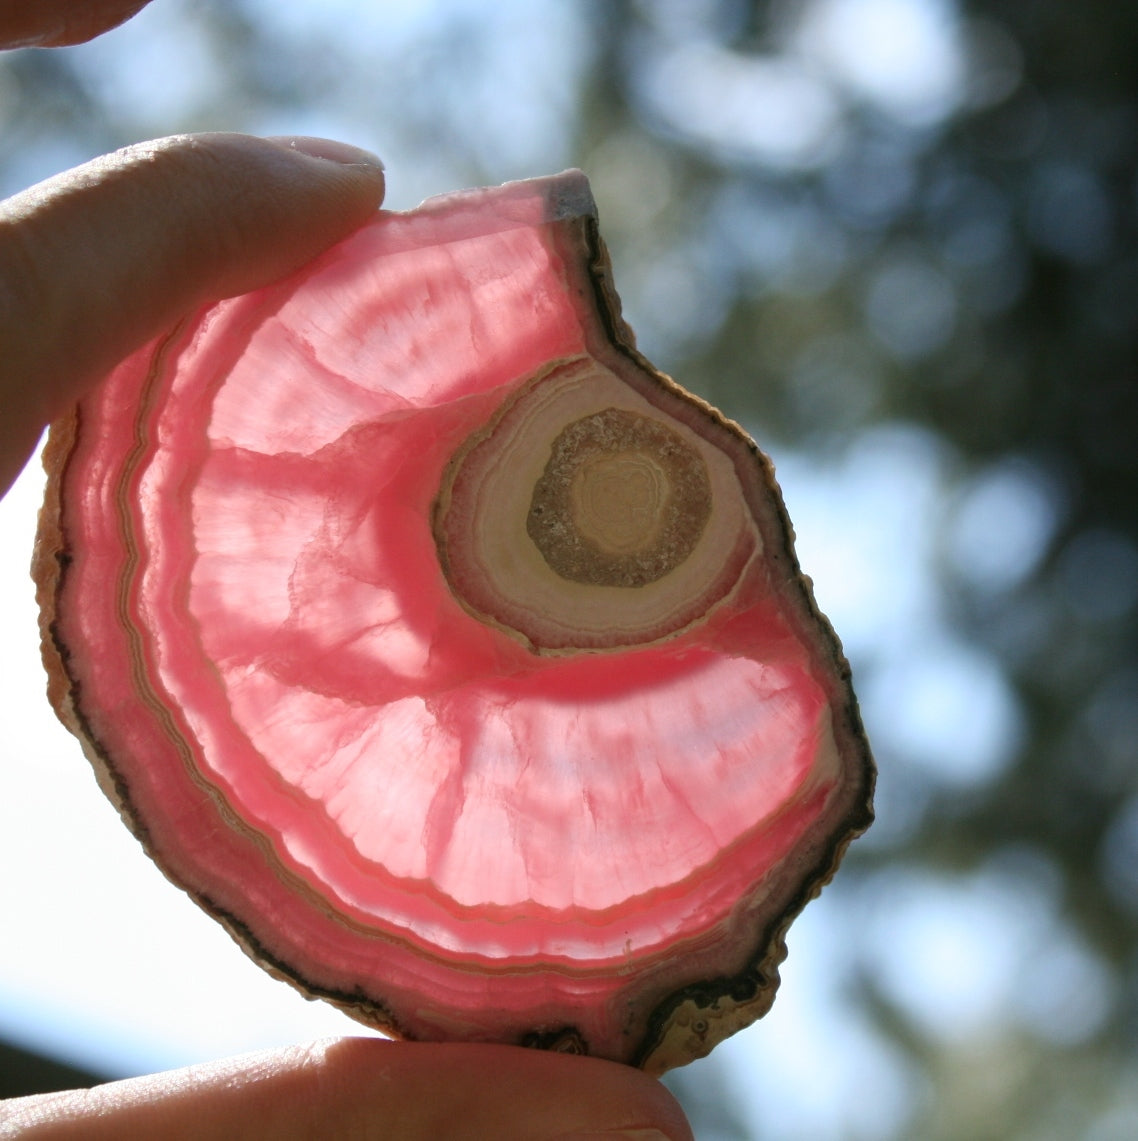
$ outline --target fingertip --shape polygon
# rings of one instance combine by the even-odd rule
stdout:
[[[137,165],[150,161],[177,171],[177,177],[199,185],[206,193],[232,193],[242,187],[230,206],[238,209],[259,194],[266,205],[306,199],[323,209],[338,196],[351,203],[354,211],[364,203],[372,210],[381,205],[385,190],[384,164],[375,154],[346,142],[309,136],[260,136],[231,132],[202,132],[172,136],[129,146],[98,162]]]
[[[27,47],[64,47],[86,42],[127,21],[148,4],[150,0],[86,0],[81,5],[72,0],[37,0],[36,3],[0,3],[0,49]]]
[[[385,194],[384,172],[371,155],[344,144],[298,136],[281,142],[229,132],[176,136],[133,145],[55,177],[0,203],[0,341],[5,347],[7,369],[0,370],[0,394],[8,415],[0,433],[0,450],[15,474],[43,425],[130,352],[169,327],[194,307],[262,287],[297,269],[373,217]]]
[[[443,1138],[506,1141],[568,1141],[573,1138],[649,1141],[692,1141],[692,1133],[677,1102],[654,1078],[614,1062],[507,1046],[410,1043],[356,1037],[315,1042],[80,1091],[14,1102],[5,1124],[17,1129],[42,1126],[52,1137],[104,1141],[126,1137],[239,1137],[246,1141],[299,1141],[313,1136],[438,1141]]]
[[[374,1120],[383,1102],[388,1123],[398,1122],[406,1138],[493,1137],[500,1141],[560,1141],[577,1136],[622,1138],[626,1134],[643,1141],[656,1135],[664,1141],[692,1141],[692,1133],[680,1104],[662,1084],[642,1071],[602,1059],[497,1045],[394,1042],[379,1039],[347,1038],[327,1044],[321,1060],[326,1090],[337,1090],[345,1120]],[[358,1117],[351,1111],[352,1091],[369,1091],[357,1105]]]

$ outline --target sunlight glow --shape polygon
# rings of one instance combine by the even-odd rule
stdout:
[[[816,0],[806,6],[798,34],[798,47],[847,88],[852,95],[865,99],[911,126],[928,126],[946,118],[956,107],[963,93],[965,68],[955,6],[950,0]]]

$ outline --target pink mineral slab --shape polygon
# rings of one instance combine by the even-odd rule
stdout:
[[[622,319],[586,178],[575,172],[432,199],[410,213],[384,213],[287,280],[199,311],[127,360],[52,429],[44,460],[50,476],[35,560],[50,699],[93,763],[101,785],[155,861],[269,971],[369,1024],[405,1038],[520,1043],[595,1054],[659,1072],[696,1057],[770,1008],[789,921],[832,875],[849,841],[870,823],[873,768],[839,643],[812,599],[769,462],[740,428],[647,363]]]

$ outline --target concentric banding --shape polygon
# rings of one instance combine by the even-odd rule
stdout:
[[[574,173],[456,195],[404,215],[382,214],[289,279],[202,310],[124,361],[51,431],[35,569],[51,701],[94,762],[101,784],[165,873],[192,894],[271,973],[373,1025],[410,1038],[566,1046],[658,1072],[702,1054],[771,1005],[788,921],[831,875],[848,840],[869,823],[873,772],[840,648],[796,567],[789,524],[769,465],[743,432],[645,362],[622,320],[584,176]],[[576,569],[529,526],[537,506],[566,522],[590,557]]]
[[[569,424],[553,442],[551,457],[534,489],[526,531],[549,565],[561,578],[580,583],[637,588],[658,580],[688,559],[699,539],[711,512],[711,492],[706,465],[696,450],[686,444],[679,434],[658,420],[611,407]]]
[[[517,635],[539,652],[618,649],[677,634],[705,616],[732,591],[745,564],[761,546],[757,530],[746,506],[731,458],[699,433],[699,410],[673,415],[648,401],[619,376],[589,357],[564,362],[526,383],[489,426],[468,439],[447,468],[436,505],[435,533],[442,565],[455,595],[477,616]]]

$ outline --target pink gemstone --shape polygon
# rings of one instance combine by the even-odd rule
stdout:
[[[574,173],[433,199],[409,214],[385,213],[288,280],[201,311],[125,362],[52,433],[45,460],[51,477],[36,559],[52,700],[95,764],[102,785],[154,859],[268,969],[365,1022],[410,1038],[518,1042],[585,1051],[659,1071],[698,1056],[770,1007],[788,922],[834,871],[847,842],[869,823],[873,770],[840,648],[797,568],[784,508],[768,462],[739,428],[651,368],[621,320],[585,177]]]

